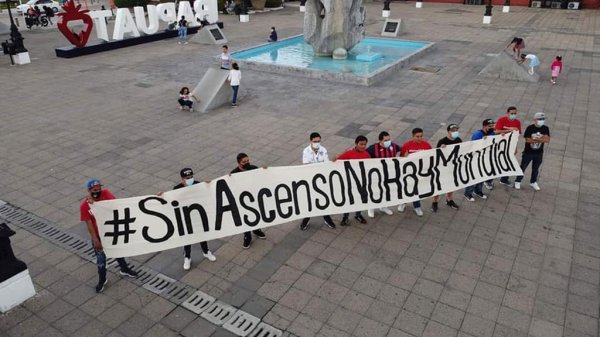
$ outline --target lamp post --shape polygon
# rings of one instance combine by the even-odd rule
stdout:
[[[5,0],[7,7],[9,15],[10,23],[10,41],[3,42],[3,50],[10,55],[12,64],[26,64],[30,62],[29,54],[23,43],[24,39],[18,30],[13,18],[11,8],[11,0]]]
[[[483,19],[483,24],[489,24],[491,23],[492,13],[493,4],[492,6],[492,0],[488,0],[488,5],[487,3],[486,8]]]

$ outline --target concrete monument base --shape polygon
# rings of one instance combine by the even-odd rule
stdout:
[[[503,51],[493,57],[488,64],[479,74],[480,76],[510,80],[529,82],[539,82],[539,75],[535,74],[531,76],[528,72],[528,66],[521,65],[509,54]]]
[[[29,274],[28,270],[25,270],[0,283],[0,312],[4,313],[28,299],[34,296],[36,292]]]
[[[483,24],[491,24],[491,21],[492,17],[490,16],[485,16],[484,14],[483,20]]]
[[[306,7],[304,6],[299,6],[299,11],[302,12],[306,12]]]
[[[509,13],[510,11],[510,6],[503,6],[502,12],[505,13]]]
[[[20,65],[28,64],[31,63],[30,57],[28,52],[22,52],[24,53],[19,53],[13,56],[13,61],[14,59],[15,64]]]
[[[224,34],[216,24],[210,24],[212,25],[207,25],[201,28],[193,37],[189,39],[189,42],[194,43],[215,45],[228,43]]]
[[[201,80],[190,94],[196,103],[194,108],[201,112],[207,112],[231,102],[232,95],[232,91],[227,78],[229,74],[229,71],[215,68],[209,68]]]
[[[241,22],[249,22],[250,20],[250,16],[247,14],[243,14],[239,16],[240,23]]]
[[[416,8],[422,8],[423,4],[422,5],[422,1],[417,1],[416,4]]]
[[[388,10],[383,10],[382,13],[382,17],[387,18],[390,16],[390,12],[392,11]]]

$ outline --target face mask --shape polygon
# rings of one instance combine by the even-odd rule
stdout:
[[[93,199],[98,199],[101,195],[101,191],[97,191],[99,192],[91,192],[91,195]]]
[[[245,163],[247,164],[242,165],[242,167],[244,170],[248,170],[250,167],[250,163]]]
[[[320,149],[320,143],[311,143],[312,148],[316,150]]]
[[[386,148],[390,147],[392,143],[392,141],[390,140],[386,141],[384,141],[383,146]]]
[[[509,116],[509,120],[513,121],[514,120],[517,118],[517,115],[510,114]]]
[[[546,123],[545,122],[544,120],[538,120],[537,123],[537,125],[541,127],[542,126]]]
[[[458,138],[460,134],[459,131],[453,131],[455,132],[451,132],[451,137],[454,139]]]
[[[185,184],[188,186],[190,186],[194,184],[194,178],[189,178],[191,179],[185,179]]]

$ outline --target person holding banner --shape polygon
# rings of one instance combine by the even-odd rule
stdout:
[[[238,166],[229,173],[232,174],[251,170],[258,169],[258,167],[250,164],[249,156],[244,153],[239,153],[236,158],[237,160]],[[244,232],[243,248],[247,250],[250,246],[252,239],[252,232],[260,239],[266,239],[266,234],[262,230],[258,229],[252,231]]]
[[[534,124],[529,125],[526,129],[524,135],[526,141],[524,150],[522,154],[521,169],[524,172],[531,162],[532,166],[530,182],[530,186],[536,191],[540,191],[540,188],[537,182],[539,169],[542,163],[544,144],[550,142],[550,130],[545,124],[545,114],[542,112],[537,112],[534,116]],[[520,189],[523,176],[517,176],[514,185],[515,189]]]
[[[371,145],[367,148],[367,152],[370,154],[371,158],[390,158],[397,157],[399,154],[401,149],[399,145],[392,142],[390,135],[387,131],[381,131],[378,137],[379,142]],[[393,215],[393,212],[387,207],[378,208],[380,211],[389,215]],[[366,212],[370,218],[374,218],[375,214],[375,209],[370,209]]]
[[[96,261],[99,277],[99,281],[95,288],[96,293],[101,293],[108,281],[106,275],[106,256],[103,251],[103,247],[99,235],[96,220],[90,208],[90,204],[99,201],[116,199],[114,195],[107,189],[102,189],[102,185],[98,179],[90,179],[86,184],[88,195],[80,204],[80,220],[85,222],[89,233],[91,237],[94,251],[96,256]],[[117,258],[116,260],[120,268],[119,274],[133,278],[137,277],[137,273],[130,268],[124,258]]]
[[[482,185],[483,187],[484,183],[487,189],[492,190],[493,188],[493,179],[480,183],[465,188],[464,195],[467,200],[472,202],[475,201],[474,195],[475,195],[482,199],[487,199],[487,195],[483,193]],[[485,119],[482,124],[482,128],[474,133],[471,138],[472,141],[480,140],[486,137],[495,135],[494,128],[495,130],[495,123],[493,119]]]
[[[179,189],[187,186],[191,186],[200,183],[194,179],[194,174],[192,168],[185,168],[180,171],[181,180],[180,183],[174,186],[173,189]],[[183,269],[188,271],[191,267],[191,245],[185,245],[184,248],[184,260]],[[210,261],[216,261],[216,258],[209,249],[206,241],[201,241],[200,245],[203,252],[203,256]]]
[[[447,126],[447,136],[439,140],[437,144],[437,148],[443,148],[449,145],[457,144],[462,142],[462,139],[460,138],[459,125],[452,123]],[[453,200],[453,192],[447,192],[446,195],[446,205],[451,208],[457,210],[460,208]],[[434,213],[438,211],[438,207],[439,195],[433,196],[432,206],[432,210]]]
[[[319,133],[315,132],[310,134],[310,144],[303,151],[303,159],[302,157],[303,164],[310,164],[328,162],[329,160],[328,153],[325,147],[321,146],[321,137]],[[337,228],[332,219],[329,215],[323,217],[327,226],[333,229]],[[300,228],[303,231],[307,229],[310,221],[310,217],[308,217],[303,219]]]
[[[412,154],[420,151],[432,149],[431,145],[423,139],[424,133],[421,128],[414,128],[412,131],[412,139],[404,143],[401,148],[401,157],[406,157]],[[420,200],[413,202],[414,212],[415,210],[416,215],[420,217],[423,216],[423,212],[421,208],[421,204]],[[401,204],[397,207],[399,212],[404,212],[405,208],[405,204]]]
[[[346,160],[365,159],[369,159],[371,158],[370,154],[366,151],[367,147],[368,141],[367,137],[360,135],[355,139],[355,146],[338,156],[336,160]],[[355,212],[355,219],[362,224],[366,224],[367,222],[362,215],[360,211]],[[350,223],[348,219],[350,213],[344,213],[343,218],[340,224],[342,226],[349,226]]]
[[[502,134],[507,134],[513,131],[519,130],[519,134],[522,134],[521,122],[517,117],[518,112],[515,106],[508,107],[506,115],[499,118],[498,119],[495,124],[495,134],[501,135]],[[508,177],[500,177],[500,183],[508,186],[512,186]]]

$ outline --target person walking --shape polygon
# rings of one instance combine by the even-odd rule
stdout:
[[[222,48],[222,52],[220,56],[220,68],[224,70],[230,70],[230,66],[231,58],[230,54],[228,50],[228,46],[227,45],[223,45]]]
[[[311,164],[329,162],[328,152],[327,152],[326,148],[321,145],[321,138],[320,133],[314,132],[309,135],[310,143],[303,151],[302,160],[303,164]],[[332,219],[329,215],[323,217],[328,227],[329,227],[335,230],[336,226]],[[302,220],[300,227],[302,231],[308,229],[310,221],[310,216]]]
[[[414,128],[412,131],[412,139],[404,143],[401,147],[401,157],[407,157],[412,154],[416,153],[420,151],[432,149],[431,145],[426,141],[424,139],[424,131],[420,128]],[[416,215],[420,217],[423,216],[423,212],[421,208],[421,202],[422,201],[418,200],[412,203],[415,211]],[[404,212],[406,204],[401,204],[397,207],[399,212]]]
[[[506,134],[514,131],[518,131],[520,135],[522,132],[521,125],[521,121],[517,117],[518,111],[516,107],[511,106],[507,108],[506,115],[498,118],[495,124],[495,134],[501,135],[502,134]],[[508,186],[512,186],[509,177],[502,177],[499,181],[500,183]]]
[[[232,94],[233,94],[231,107],[237,107],[237,97],[241,79],[242,75],[237,63],[233,62],[235,63],[232,63],[232,69],[231,69],[227,80],[229,81],[232,89]]]
[[[467,200],[472,202],[475,201],[474,195],[482,199],[487,199],[487,195],[483,194],[482,186],[485,185],[487,189],[492,190],[493,188],[493,179],[472,185],[465,188],[464,195]],[[495,135],[494,129],[495,123],[493,119],[485,119],[482,124],[482,128],[474,133],[471,138],[472,141],[480,140],[487,136],[491,136]]]
[[[381,131],[378,137],[379,142],[372,145],[367,148],[367,151],[372,158],[393,158],[398,156],[400,152],[401,148],[398,144],[392,142],[390,134],[386,131]],[[382,207],[378,209],[384,213],[388,215],[393,215],[393,212],[387,207]],[[369,209],[367,213],[370,218],[374,218],[375,214],[375,209]]]
[[[355,139],[355,146],[349,149],[336,158],[336,160],[351,160],[370,159],[371,157],[367,151],[366,152],[368,141],[367,137],[360,135]],[[343,218],[340,224],[342,226],[350,226],[349,213],[344,213]],[[356,211],[355,214],[355,219],[362,224],[366,224],[367,222],[362,215],[360,211]]]
[[[174,190],[201,183],[194,179],[194,171],[190,168],[183,168],[180,172],[181,181],[173,187]],[[191,267],[191,245],[185,245],[184,248],[184,260],[183,269],[188,271]],[[216,258],[209,249],[206,241],[202,241],[200,244],[204,257],[211,261],[216,261]]]
[[[556,56],[555,60],[554,61],[551,66],[551,70],[552,76],[551,80],[552,84],[556,84],[558,76],[562,71],[563,64],[562,63],[562,56]]]
[[[236,158],[237,160],[238,166],[229,173],[231,174],[253,170],[258,168],[258,167],[250,164],[250,160],[248,155],[244,153],[239,153]],[[252,231],[248,231],[244,233],[243,246],[244,249],[249,249],[252,239],[252,232],[260,239],[266,239],[266,234],[262,230],[258,229]]]
[[[545,124],[546,115],[542,112],[537,112],[534,116],[534,123],[528,126],[525,131],[524,136],[526,141],[523,153],[522,152],[521,168],[524,173],[531,162],[532,166],[530,182],[530,186],[535,190],[539,192],[540,188],[538,182],[539,169],[542,163],[544,144],[550,142],[550,130]],[[515,181],[514,185],[515,189],[520,189],[523,176],[518,176]]]
[[[188,44],[187,39],[187,28],[188,24],[186,20],[185,21],[185,16],[181,16],[181,18],[178,23],[178,32],[179,40],[178,44]]]
[[[100,180],[96,179],[90,179],[86,184],[88,194],[80,204],[80,220],[85,222],[92,241],[93,248],[96,256],[96,262],[98,271],[99,279],[98,283],[95,288],[96,293],[101,293],[104,289],[108,281],[107,277],[106,260],[106,256],[103,251],[103,247],[100,239],[96,220],[91,210],[90,205],[97,201],[112,200],[117,198],[106,188],[103,189]],[[135,278],[138,274],[130,268],[124,258],[115,258],[120,268],[119,275]]]
[[[463,141],[460,137],[459,126],[453,123],[447,126],[447,136],[439,140],[436,147],[443,148],[449,145],[459,144]],[[446,205],[451,208],[457,210],[459,209],[459,206],[454,202],[453,197],[453,192],[447,192],[446,195]],[[433,197],[432,206],[432,210],[434,213],[438,211],[438,204],[440,196],[437,195]]]

